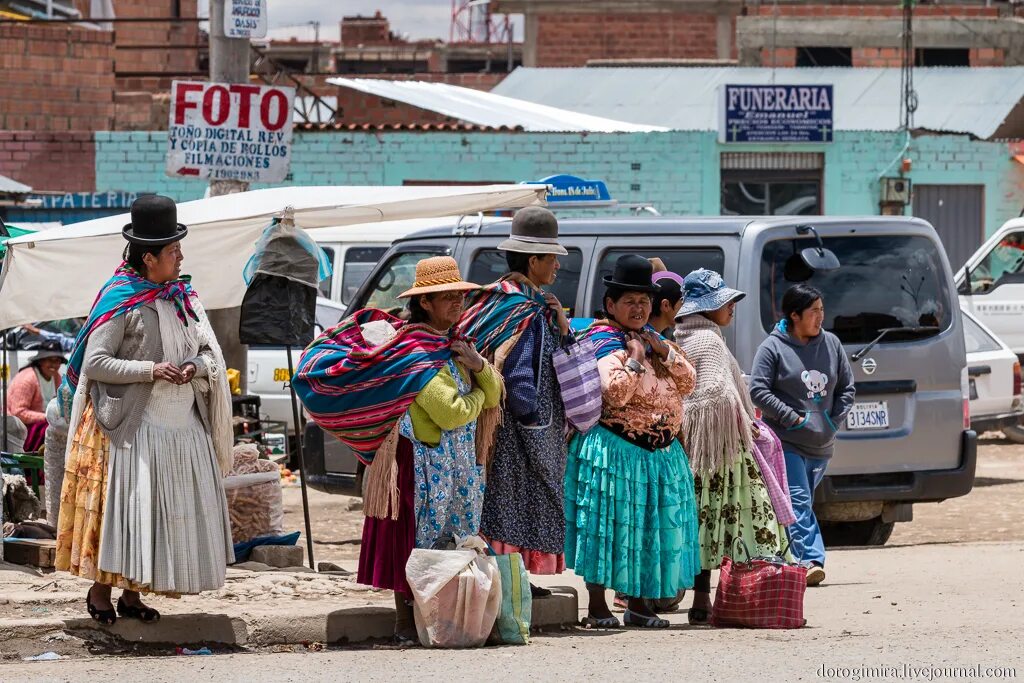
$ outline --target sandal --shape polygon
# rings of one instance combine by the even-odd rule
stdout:
[[[688,622],[690,625],[701,626],[710,624],[710,617],[707,609],[699,608],[690,608],[687,613],[688,618]]]
[[[153,623],[160,620],[160,613],[155,609],[145,606],[141,607],[131,606],[127,604],[119,597],[117,605],[117,614],[126,618],[134,618],[146,623]]]
[[[624,613],[624,621],[625,625],[651,629],[663,629],[667,628],[671,625],[669,621],[656,616],[646,616],[627,609]]]
[[[580,623],[583,628],[588,629],[614,629],[621,628],[621,624],[615,616],[604,618],[599,618],[588,616],[582,619]]]
[[[105,610],[101,610],[92,605],[89,594],[87,593],[86,603],[88,612],[91,618],[102,625],[113,626],[117,620],[117,615],[114,609]]]

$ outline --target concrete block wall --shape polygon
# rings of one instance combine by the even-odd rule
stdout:
[[[613,196],[625,203],[652,203],[664,214],[716,215],[720,213],[720,152],[822,152],[825,156],[825,213],[836,215],[878,215],[880,175],[897,175],[905,137],[893,132],[840,132],[833,143],[825,145],[721,145],[713,132],[674,132],[645,134],[437,133],[390,132],[386,133],[296,133],[293,144],[290,185],[400,185],[405,183],[518,182],[563,172],[606,181]],[[1007,220],[1018,215],[1024,202],[1024,166],[1013,160],[1007,143],[977,141],[965,136],[937,135],[914,138],[906,155],[914,161],[909,177],[915,184],[980,184],[986,187],[985,227],[989,234]],[[165,132],[108,132],[96,134],[96,189],[164,193],[180,201],[202,197],[204,182],[169,178],[164,173]]]

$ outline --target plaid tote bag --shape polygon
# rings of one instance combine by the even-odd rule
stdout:
[[[723,559],[710,623],[717,627],[737,627],[783,629],[801,628],[807,623],[803,615],[803,603],[806,586],[806,567],[788,562],[784,559],[785,550],[779,556],[751,558],[743,539],[738,539],[747,558],[746,562],[739,562],[728,556]]]
[[[553,354],[553,365],[560,388],[567,420],[572,427],[581,433],[585,433],[598,422],[601,414],[601,384],[594,344],[590,338],[571,341]]]

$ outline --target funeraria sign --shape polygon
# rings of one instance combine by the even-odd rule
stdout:
[[[833,85],[723,85],[720,90],[719,141],[723,143],[750,142],[755,143],[774,142],[815,143],[832,142],[834,133],[833,116]]]

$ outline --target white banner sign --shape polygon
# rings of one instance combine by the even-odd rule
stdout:
[[[224,0],[224,33],[227,38],[264,38],[267,33],[267,0]]]
[[[288,173],[293,129],[292,111],[295,89],[287,87],[181,81],[174,81],[172,87],[166,168],[167,174],[174,177],[271,183],[282,182]]]

